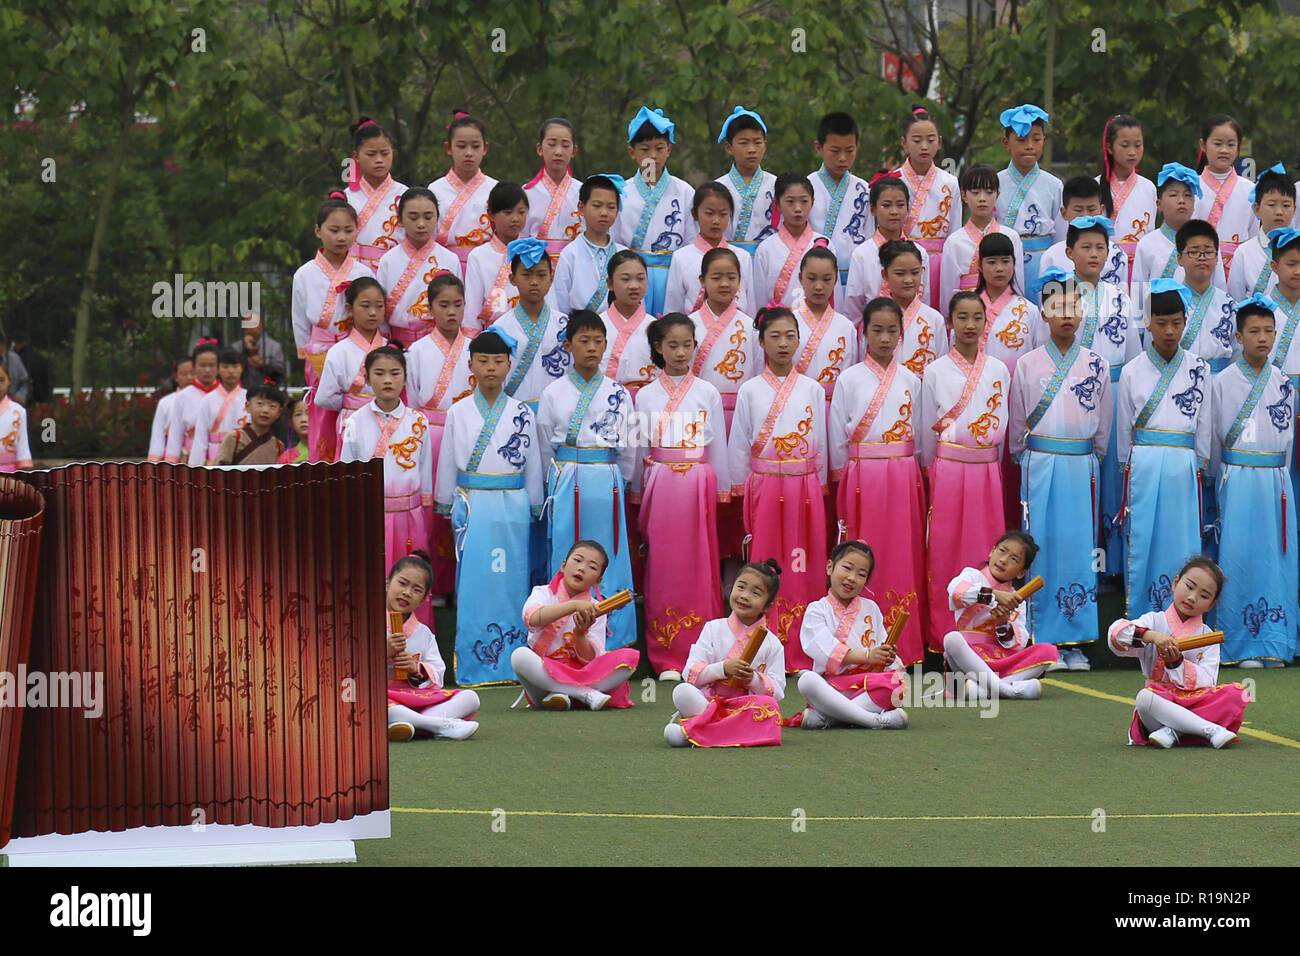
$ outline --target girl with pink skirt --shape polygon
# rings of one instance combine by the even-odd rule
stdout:
[[[779,745],[781,741],[781,719],[779,704],[785,690],[784,655],[780,643],[769,629],[749,663],[743,657],[779,591],[781,568],[775,560],[744,565],[737,578],[730,594],[731,617],[708,622],[692,648],[685,667],[685,681],[674,688],[673,700],[676,711],[663,732],[670,746],[725,747]]]
[[[653,322],[647,332],[653,362],[662,370],[658,378],[640,390],[635,400],[639,423],[648,430],[648,447],[642,446],[631,483],[631,499],[639,504],[640,531],[648,545],[644,599],[646,649],[652,668],[665,680],[680,680],[682,668],[703,624],[722,615],[716,516],[718,502],[730,499],[730,486],[721,398],[716,388],[691,372],[696,347],[694,322],[677,311]]]
[[[836,483],[838,513],[848,540],[867,541],[889,559],[876,573],[872,593],[890,621],[904,611],[910,616],[897,645],[902,664],[908,666],[923,660],[925,613],[923,516],[924,498],[921,473],[915,457],[913,415],[922,390],[921,379],[894,359],[902,328],[902,310],[892,299],[878,298],[867,304],[864,325],[869,352],[863,362],[843,372],[832,397],[828,422],[828,440],[832,482]]]
[[[744,521],[752,557],[788,561],[786,588],[768,609],[768,627],[784,643],[787,671],[806,670],[812,665],[799,642],[800,625],[806,606],[824,594],[824,566],[826,559],[826,518],[823,501],[827,488],[825,393],[819,383],[794,371],[793,363],[799,348],[799,326],[791,310],[781,305],[762,309],[755,323],[768,365],[759,376],[741,386],[728,443],[728,462],[733,496],[744,496]]]
[[[1222,570],[1206,556],[1192,557],[1174,579],[1172,604],[1163,611],[1150,611],[1135,620],[1118,620],[1109,628],[1108,643],[1116,655],[1138,658],[1147,681],[1144,689],[1137,694],[1135,711],[1127,734],[1131,745],[1156,744],[1167,749],[1179,744],[1208,744],[1218,750],[1234,740],[1243,721],[1244,709],[1251,700],[1245,686],[1239,683],[1217,685],[1220,644],[1180,651],[1177,640],[1211,632],[1203,617],[1217,601],[1226,580]]]

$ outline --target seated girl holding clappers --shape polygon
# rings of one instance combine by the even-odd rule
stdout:
[[[425,552],[417,550],[394,563],[386,582],[386,603],[390,620],[399,615],[403,623],[400,632],[393,631],[391,623],[387,640],[388,734],[390,741],[408,741],[420,731],[438,738],[460,740],[473,736],[480,725],[471,719],[480,706],[479,696],[472,690],[447,690],[442,687],[445,669],[433,632],[416,618],[414,611],[424,603],[432,578],[432,570]]]
[[[968,696],[1037,699],[1042,695],[1039,678],[1058,657],[1057,647],[1049,643],[1027,645],[1028,633],[1020,619],[1019,608],[1025,599],[1014,591],[1025,584],[1025,575],[1039,549],[1030,534],[1016,530],[1006,532],[995,544],[983,569],[966,568],[948,584],[949,602],[956,618],[956,629],[945,636],[943,646],[950,668],[965,676]]]
[[[632,707],[627,682],[639,662],[639,653],[631,646],[605,652],[606,621],[596,589],[609,563],[608,554],[600,543],[586,539],[575,542],[549,585],[534,587],[522,612],[528,631],[528,646],[515,649],[510,661],[530,704],[550,710],[568,710],[575,701],[594,711],[606,707],[623,708]]]
[[[1196,647],[1179,647],[1189,638],[1213,633],[1202,619],[1217,601],[1226,579],[1220,568],[1210,559],[1200,555],[1189,560],[1174,579],[1172,604],[1162,611],[1149,611],[1135,620],[1118,620],[1109,627],[1108,643],[1116,655],[1138,658],[1148,683],[1136,696],[1136,708],[1128,733],[1130,744],[1144,745],[1150,742],[1168,749],[1180,743],[1208,743],[1218,750],[1233,740],[1242,723],[1245,707],[1251,700],[1243,684],[1216,685],[1221,651],[1218,642]]]
[[[810,706],[803,712],[800,727],[819,730],[839,723],[876,729],[905,729],[908,725],[908,714],[898,705],[906,688],[901,665],[894,648],[887,644],[884,616],[876,602],[862,595],[876,565],[870,545],[856,539],[839,543],[827,564],[829,587],[827,596],[808,606],[800,636],[806,653],[812,658],[814,668],[799,675],[798,687]]]
[[[785,690],[785,660],[781,643],[775,634],[766,631],[756,651],[749,654],[749,647],[764,623],[763,618],[779,592],[781,567],[773,558],[763,563],[748,563],[741,569],[730,594],[731,616],[710,621],[704,626],[686,661],[684,682],[674,687],[673,702],[677,710],[664,730],[665,740],[674,747],[750,746],[781,744],[781,717],[778,704]]]

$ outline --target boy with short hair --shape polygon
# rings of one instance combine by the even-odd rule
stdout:
[[[859,129],[852,116],[841,111],[825,114],[818,122],[814,149],[822,159],[822,166],[808,177],[813,187],[813,206],[809,221],[813,231],[828,238],[838,261],[841,296],[846,284],[850,262],[855,248],[869,238],[875,228],[868,207],[868,183],[850,171],[855,161],[859,145]]]
[[[1236,315],[1233,301],[1223,289],[1212,284],[1216,268],[1220,268],[1218,231],[1205,220],[1191,219],[1176,233],[1176,249],[1180,270],[1185,274],[1184,283],[1193,294],[1181,346],[1207,360],[1213,374],[1223,369],[1231,362],[1235,340]]]
[[[1196,200],[1200,197],[1202,188],[1200,177],[1190,168],[1178,163],[1167,163],[1157,175],[1157,210],[1163,219],[1159,229],[1150,231],[1139,240],[1136,248],[1129,292],[1134,302],[1144,302],[1147,284],[1153,278],[1165,278],[1184,283],[1185,273],[1178,261],[1177,232],[1191,219]],[[1221,260],[1216,259],[1212,276],[1213,285],[1221,289],[1227,288]]]
[[[1104,204],[1100,183],[1088,176],[1073,177],[1064,184],[1062,192],[1062,203],[1056,227],[1056,240],[1043,254],[1040,265],[1040,273],[1050,268],[1059,268],[1068,272],[1072,268],[1067,253],[1066,237],[1069,225],[1074,219],[1082,217],[1109,219],[1112,215],[1110,208]],[[1109,243],[1106,261],[1102,269],[1101,279],[1122,289],[1127,289],[1128,257],[1112,238]]]
[[[940,273],[939,308],[946,319],[952,295],[959,291],[975,290],[979,279],[979,244],[985,235],[996,232],[1007,235],[1012,241],[1015,258],[1013,288],[1017,294],[1025,295],[1024,254],[1020,234],[997,221],[996,212],[1000,189],[998,175],[990,165],[976,164],[968,168],[960,178],[961,202],[970,214],[964,226],[950,234],[944,244]]]
[[[1297,208],[1289,179],[1282,164],[1278,163],[1261,174],[1254,187],[1252,207],[1259,221],[1258,234],[1242,242],[1237,246],[1234,257],[1232,275],[1227,284],[1227,290],[1233,301],[1244,301],[1252,295],[1273,296],[1278,281],[1273,271],[1270,237],[1274,230],[1290,227]]]
[[[270,430],[283,412],[286,400],[284,395],[274,384],[264,383],[247,389],[244,416],[246,420],[242,426],[226,434],[215,456],[214,465],[251,465],[276,464],[285,446]]]
[[[1020,233],[1024,254],[1024,280],[1030,287],[1034,284],[1041,269],[1043,254],[1052,244],[1055,230],[1055,216],[1061,205],[1062,185],[1057,177],[1039,168],[1045,142],[1048,114],[1031,103],[1001,112],[1000,122],[1004,130],[1002,140],[1011,158],[1010,164],[998,174],[1000,188],[996,207],[998,221]]]
[[[723,123],[718,139],[734,162],[727,174],[717,179],[732,195],[736,212],[728,226],[725,236],[728,243],[739,247],[753,257],[760,242],[775,232],[773,223],[775,175],[760,166],[767,150],[766,124],[758,113],[737,105],[732,113]]]
[[[611,238],[611,231],[618,218],[626,181],[620,176],[609,174],[588,176],[580,188],[577,209],[585,225],[584,232],[566,246],[560,254],[554,277],[554,301],[559,312],[566,315],[581,308],[599,312],[608,306],[608,284],[607,265],[610,257],[624,248]]]

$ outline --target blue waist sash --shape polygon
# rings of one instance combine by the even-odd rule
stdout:
[[[1030,434],[1027,438],[1027,450],[1045,452],[1054,454],[1077,455],[1091,454],[1093,450],[1093,439],[1068,439]]]
[[[634,249],[633,251],[644,259],[648,268],[668,268],[671,260],[671,252],[651,252],[646,250]]]
[[[1031,252],[1044,252],[1054,244],[1054,234],[1048,234],[1041,236],[1021,236],[1022,247],[1024,251]]]
[[[734,246],[747,252],[752,256],[755,254],[760,243],[759,241],[748,241],[728,240],[728,245]]]
[[[563,445],[555,448],[555,458],[556,462],[595,464],[614,464],[616,460],[617,449],[600,447],[579,447],[567,445]]]
[[[1175,431],[1145,428],[1134,428],[1132,436],[1132,445],[1137,446],[1167,446],[1195,450],[1195,435],[1190,432]]]
[[[525,487],[524,477],[523,473],[507,474],[473,473],[458,471],[457,486],[469,490],[502,490],[521,489]]]
[[[1112,364],[1110,367],[1110,377],[1112,384],[1118,383],[1120,379],[1124,365],[1122,362],[1118,364]]]
[[[1249,467],[1276,468],[1287,466],[1286,453],[1282,451],[1271,452],[1249,451],[1225,448],[1222,452],[1222,459],[1224,464]]]

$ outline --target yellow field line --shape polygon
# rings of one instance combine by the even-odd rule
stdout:
[[[506,816],[539,817],[699,821],[762,822],[790,822],[796,818],[792,815],[728,815],[530,810],[503,810]],[[1092,820],[1092,813],[1073,814],[1021,815],[927,815],[905,816],[809,816],[798,818],[811,822],[979,822]],[[1120,819],[1135,820],[1290,817],[1300,817],[1300,810],[1292,811],[1133,813],[1105,813],[1108,820]],[[393,807],[390,812],[444,815],[465,815],[488,816],[496,814],[498,810],[476,809],[403,808]]]
[[[1133,703],[1133,698],[1122,697],[1079,685],[1069,683],[1056,679],[1042,678],[1042,683],[1046,685],[1093,697],[1122,703],[1131,707]],[[1239,736],[1247,736],[1284,746],[1300,749],[1300,741],[1243,725],[1237,732]]]

